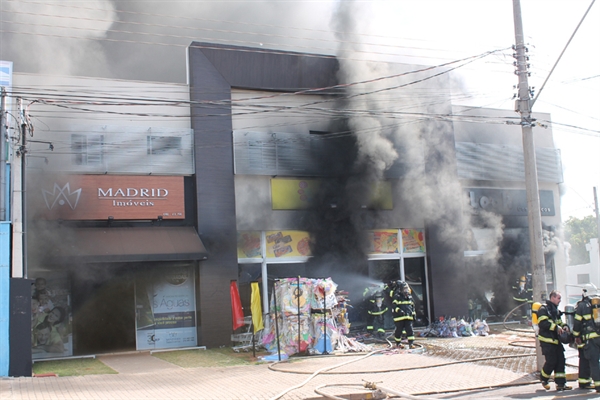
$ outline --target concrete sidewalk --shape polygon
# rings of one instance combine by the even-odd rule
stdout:
[[[445,347],[441,352],[429,351],[424,353],[394,350],[372,355],[357,354],[338,356],[321,356],[293,359],[289,362],[218,368],[181,368],[144,353],[104,356],[100,360],[118,371],[116,375],[91,375],[74,377],[8,378],[0,380],[0,399],[188,399],[324,399],[314,390],[319,387],[327,395],[338,396],[368,392],[360,388],[364,381],[375,382],[379,386],[425,398],[495,399],[506,398],[547,398],[574,397],[578,399],[597,398],[596,393],[578,390],[559,393],[552,391],[546,392],[537,381],[537,375],[526,370],[532,361],[531,349],[516,350],[507,346],[508,339],[496,336],[453,339],[443,342]],[[498,355],[476,361],[474,350]],[[437,356],[447,349],[452,352],[447,356]],[[423,340],[429,349],[432,342]]]
[[[109,367],[121,374],[150,373],[161,373],[171,369],[180,370],[180,367],[153,356],[148,352],[141,352],[137,353],[119,354],[104,355],[97,358]]]

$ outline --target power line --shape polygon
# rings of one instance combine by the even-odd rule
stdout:
[[[300,28],[288,25],[281,25],[250,22],[244,20],[238,21],[204,18],[186,15],[175,15],[163,14],[135,11],[122,10],[114,8],[109,9],[75,6],[72,4],[53,4],[54,7],[59,7],[80,10],[113,12],[117,14],[128,15],[139,17],[154,17],[161,20],[170,19],[189,21],[195,26],[199,22],[203,22],[216,23],[220,25],[225,24],[236,26],[249,26],[257,28],[273,28],[279,30],[291,30],[322,34],[333,34],[339,36],[349,36],[349,32],[330,29]],[[352,32],[352,36],[376,38],[395,41],[405,41],[428,42],[427,40],[386,35],[379,35],[361,32]],[[178,29],[197,29],[202,30],[206,28],[191,27],[182,25],[148,24],[148,26],[164,27]],[[390,46],[380,43],[356,42],[337,40],[333,38],[330,41],[341,43],[383,46],[385,47]],[[430,49],[421,47],[399,46],[391,46],[412,49],[429,50],[438,52],[453,51],[445,49]],[[8,0],[4,1],[22,4],[30,4],[47,6],[47,3],[39,2]],[[297,38],[307,40],[324,40],[319,38],[303,37],[281,36],[287,38]],[[137,22],[117,20],[112,22],[126,24],[142,24]],[[239,31],[243,34],[265,35],[265,34],[248,31]],[[222,30],[226,33],[234,33],[237,31]],[[17,11],[6,10],[12,12],[19,12]]]
[[[181,26],[131,21],[117,21],[95,18],[86,18],[79,16],[55,15],[51,14],[35,13],[11,10],[6,10],[11,14],[26,15],[82,21],[114,23],[155,28],[164,28],[182,30],[190,30],[231,34],[249,35],[260,36],[271,38],[300,39],[304,41],[311,41],[340,43],[352,45],[371,46],[390,48],[395,51],[402,49],[442,52],[449,52],[456,51],[443,48],[439,49],[434,49],[412,46],[393,45],[381,43],[374,43],[350,41],[345,40],[325,39],[321,37],[302,37],[269,33],[241,31],[198,27]],[[0,22],[40,27],[41,26],[62,29],[72,29],[88,31],[94,31],[125,34],[132,35],[147,35],[181,39],[198,40],[197,36],[186,36],[154,32],[132,31],[117,29],[95,29],[88,27],[78,27],[70,25],[42,24],[38,22],[30,23],[20,21],[4,20]],[[244,41],[241,43],[267,45],[276,45],[276,43],[249,41]],[[370,51],[356,50],[359,53],[373,54],[396,55],[396,53],[378,53]],[[328,51],[335,51],[335,49],[327,48],[321,48]],[[318,50],[320,48],[310,47],[304,47]],[[216,40],[213,38],[205,40]]]

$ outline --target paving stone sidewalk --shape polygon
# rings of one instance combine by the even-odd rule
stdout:
[[[219,368],[181,368],[160,360],[146,353],[100,357],[101,361],[117,370],[119,374],[69,377],[21,378],[5,378],[0,380],[0,399],[190,399],[318,399],[323,398],[314,389],[321,387],[322,392],[335,396],[367,392],[359,387],[366,381],[376,382],[379,386],[425,398],[546,398],[555,398],[556,392],[545,392],[539,384],[528,384],[537,380],[534,373],[535,357],[530,354],[534,350],[507,345],[515,338],[510,335],[496,335],[489,337],[480,337],[443,340],[419,340],[428,347],[426,352],[390,351],[370,355],[360,354],[295,358],[285,363],[238,366]],[[595,394],[581,391],[572,391],[577,398],[596,398]],[[496,387],[509,386],[500,390]]]

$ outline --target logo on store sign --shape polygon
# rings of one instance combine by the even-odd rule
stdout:
[[[166,280],[172,285],[177,286],[182,284],[186,282],[188,278],[188,274],[187,271],[183,270],[179,270],[167,275]]]
[[[57,205],[62,206],[68,204],[70,208],[74,210],[77,206],[82,190],[81,188],[74,191],[71,191],[69,183],[66,183],[62,188],[55,182],[54,187],[52,192],[42,189],[42,193],[46,204],[48,209],[53,209]]]

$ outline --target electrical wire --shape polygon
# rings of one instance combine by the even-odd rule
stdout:
[[[273,37],[279,37],[287,39],[297,39],[306,40],[325,41],[348,44],[353,46],[358,45],[399,48],[404,48],[412,50],[418,50],[435,51],[436,53],[453,51],[446,48],[440,48],[430,49],[421,47],[409,46],[389,45],[382,43],[359,42],[336,39],[338,37],[344,37],[350,34],[347,32],[336,30],[330,30],[299,28],[291,26],[285,26],[269,24],[261,24],[244,21],[232,21],[203,18],[185,15],[173,15],[124,10],[75,6],[72,4],[53,4],[53,6],[75,10],[100,11],[144,18],[151,17],[156,18],[163,22],[166,19],[172,19],[190,21],[193,26],[186,26],[181,24],[175,25],[142,23],[129,20],[111,20],[89,19],[94,22],[107,22],[123,24],[141,25],[150,27],[154,27],[178,29],[190,29],[212,31],[216,31],[229,34],[258,35]],[[196,25],[203,22],[216,23],[220,25],[227,24],[238,27],[241,26],[251,26],[257,28],[274,28],[279,30],[283,29],[301,31],[313,34],[318,34],[321,36],[315,37],[265,34],[260,32],[200,28]],[[427,42],[421,39],[394,37],[364,33],[354,33],[353,31],[352,36],[363,37],[367,37],[390,40],[396,43],[408,40],[412,41]],[[35,2],[27,2],[19,1],[20,4],[47,5],[47,3]],[[8,12],[34,15],[38,16],[43,14],[26,13],[21,11],[11,10],[7,10]],[[322,34],[333,34],[334,38],[326,40],[322,38]],[[77,18],[63,15],[54,15],[48,14],[49,17],[68,18]],[[255,45],[259,42],[250,42]],[[12,2],[12,0],[7,0],[7,2]]]
[[[239,103],[273,98],[280,96],[295,95],[332,90],[338,90],[342,88],[396,78],[407,74],[421,72],[434,68],[440,68],[436,66],[383,77],[378,77],[373,79],[322,88],[307,89],[291,93],[263,96],[254,96],[233,100],[200,102],[197,106],[216,106],[228,104],[235,105]],[[338,118],[344,115],[349,116],[353,114],[365,112],[357,110],[347,110],[343,114],[336,110],[333,111],[321,108],[307,107],[312,104],[336,101],[349,97],[337,96],[337,98],[299,105],[294,107],[271,107],[259,104],[252,106],[262,109],[259,113],[270,112],[297,112],[314,114],[316,111],[324,116],[328,115]],[[145,105],[149,103],[162,106],[169,105],[183,107],[188,107],[193,102],[183,101],[170,102],[164,99],[148,98],[135,102],[114,101],[114,93],[112,101],[100,102],[96,101],[76,102],[97,105],[109,105],[113,106],[124,105]],[[160,113],[154,114],[145,112],[139,113],[118,112],[85,108],[72,107],[73,111],[100,114],[105,113],[122,115],[126,116],[131,115],[155,118],[189,118],[189,114],[175,115]],[[393,90],[406,85],[413,85],[421,81],[417,80],[406,83],[402,85],[390,86],[370,92],[360,92],[350,96],[368,95],[380,92]],[[367,115],[388,117],[409,116],[412,113],[405,113],[375,112],[368,109]],[[245,112],[236,111],[226,114],[235,117],[253,114],[257,115],[257,111],[250,110]],[[453,120],[458,120],[456,115],[448,115],[443,118],[448,121]],[[205,115],[205,117],[226,115],[223,113]],[[485,57],[487,53],[483,54],[472,57]],[[22,94],[15,90],[11,95]],[[446,69],[438,74],[449,73]],[[92,100],[94,96],[86,96]],[[581,127],[569,126],[574,129]],[[462,60],[456,60],[450,63],[458,62]],[[60,95],[66,98],[68,94]],[[50,100],[44,102],[50,105]],[[70,108],[67,106],[61,105],[60,107]],[[432,116],[437,119],[441,116]],[[486,123],[492,122],[488,119]],[[463,116],[462,120],[467,121]],[[591,131],[597,134],[598,131]]]
[[[269,33],[252,32],[231,30],[203,28],[199,27],[176,26],[161,24],[153,24],[141,22],[104,20],[96,18],[86,18],[79,16],[56,15],[36,13],[29,13],[20,11],[8,10],[8,13],[74,20],[78,22],[83,21],[128,24],[156,28],[182,29],[231,34],[262,36],[272,38],[295,39],[300,39],[304,41],[315,41],[341,43],[348,45],[357,45],[366,46],[387,47],[391,48],[394,52],[379,52],[357,49],[353,51],[360,54],[395,56],[399,56],[398,49],[404,49],[441,52],[449,52],[454,50],[442,49],[428,49],[416,47],[382,44],[384,43],[371,43],[324,39],[320,37],[315,38],[305,37],[299,37]],[[186,39],[193,41],[197,41],[199,37],[154,32],[132,31],[117,29],[108,29],[85,27],[80,27],[69,25],[45,24],[38,22],[27,23],[29,22],[6,20],[1,20],[2,23],[40,27],[46,27],[56,29],[71,29],[89,32],[94,32],[131,35],[154,36],[163,38]],[[313,51],[323,51],[331,53],[335,52],[337,48],[326,47],[304,46],[272,42],[261,42],[245,40],[228,40],[230,41],[242,44],[247,44],[265,46],[285,46],[292,47],[296,49],[304,48]],[[214,38],[203,38],[202,41],[217,41],[221,39]],[[419,58],[429,58],[440,59],[440,56],[433,57],[420,55]],[[407,58],[410,55],[404,54]]]
[[[314,88],[293,92],[292,95],[320,92],[354,86],[367,83],[371,83],[419,72],[427,71],[433,69],[463,61],[467,62],[471,62],[475,59],[487,56],[495,51],[488,52],[461,60],[456,60],[450,63],[442,64],[441,66],[429,67],[421,69],[383,77],[379,77],[364,81],[350,83],[322,88]],[[445,70],[436,74],[414,81],[390,87],[380,89],[369,92],[362,92],[343,97],[341,99],[355,97],[361,95],[366,95],[400,88],[419,83],[433,78],[449,72],[449,70]],[[281,93],[274,95],[238,99],[237,101],[252,101],[289,95],[289,93]],[[307,108],[307,106],[335,101],[339,101],[339,99],[322,100],[294,107],[297,108]],[[204,105],[219,105],[231,103],[231,99],[224,101],[215,101],[199,102]],[[149,116],[149,114],[132,113],[128,113],[105,110],[103,112],[111,114]],[[96,112],[98,111],[86,108],[69,107],[64,105],[54,104],[59,107],[72,108],[79,111]],[[101,103],[103,105],[123,105],[123,103],[111,101],[107,103]],[[292,109],[290,107],[286,107],[278,106],[277,111]],[[37,100],[46,104],[50,104],[50,100]],[[154,114],[155,117],[166,117],[166,115],[158,114]],[[70,104],[82,102],[69,101]],[[91,104],[99,105],[100,103],[96,102],[92,102]],[[184,104],[184,102],[179,102],[178,105]],[[224,113],[214,114],[221,116]],[[458,68],[456,67],[450,70]]]
[[[358,96],[373,94],[381,92],[410,86],[448,73],[465,65],[507,49],[496,49],[487,51],[483,53],[452,61],[438,65],[419,68],[410,71],[389,75],[377,77],[365,80],[340,84],[317,88],[304,89],[291,92],[280,92],[275,94],[259,96],[255,96],[236,100],[239,102],[261,100],[287,96],[296,96],[302,94],[328,93],[328,92],[350,87],[384,81],[406,76],[413,74],[421,73],[451,66],[454,64],[458,65],[429,76],[399,85],[392,86],[368,92],[361,92],[346,96],[338,96],[335,100],[351,98]],[[220,104],[226,104],[232,102],[229,100],[222,100],[220,101],[211,101],[203,103]],[[239,51],[235,48],[230,49],[222,48],[214,48],[221,50],[230,50]],[[330,102],[331,100],[325,100]]]

